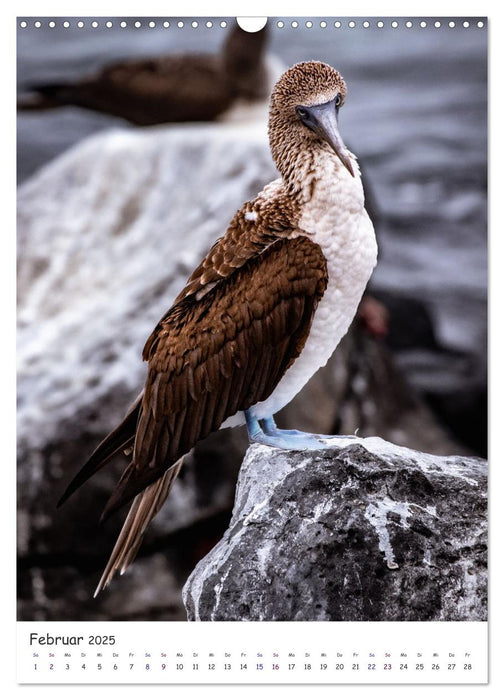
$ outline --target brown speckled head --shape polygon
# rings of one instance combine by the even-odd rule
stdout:
[[[340,92],[343,102],[346,95],[346,84],[339,72],[327,64],[316,61],[296,63],[283,74],[274,87],[271,98],[271,108],[284,112],[286,117],[296,118],[295,107],[299,105],[309,106],[326,102],[333,98]]]
[[[299,156],[308,157],[313,149],[318,147],[327,148],[318,135],[306,127],[300,119],[296,109],[300,107],[311,107],[329,102],[340,95],[340,107],[344,103],[346,92],[346,84],[339,72],[327,64],[316,61],[297,63],[286,71],[278,81],[272,93],[270,104],[269,127],[269,136],[272,155],[279,171],[287,182],[292,185],[294,173],[294,160],[299,164]]]

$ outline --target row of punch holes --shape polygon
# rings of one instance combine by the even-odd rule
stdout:
[[[274,20],[275,25],[280,29],[290,27],[294,29],[319,27],[323,29],[332,27],[339,29],[347,27],[351,29],[357,28],[359,25],[366,29],[373,27],[380,29],[387,27],[397,29],[403,26],[408,29],[412,28],[416,25],[422,28],[432,27],[439,28],[446,26],[453,28],[460,26],[467,28],[471,27],[484,28],[485,22],[481,20],[438,20],[432,19],[428,21],[419,19],[414,21],[410,20],[378,20],[374,21],[364,20],[350,20],[346,21],[340,20],[308,20],[304,21],[296,20]],[[118,20],[114,22],[110,20],[86,20],[79,19],[74,21],[64,20],[59,24],[65,28],[75,27],[80,28],[90,27],[95,28],[103,27],[110,28],[117,26],[124,28],[130,27],[139,28],[145,27],[152,28],[161,27],[165,28],[174,27],[180,28],[189,27],[196,28],[203,26],[210,29],[214,27],[227,28],[228,24],[227,20],[206,20],[200,22],[196,20],[157,20]],[[32,26],[40,29],[44,23],[38,19],[30,22],[26,20],[21,20],[18,25],[23,29]],[[49,20],[46,25],[50,28],[55,28],[58,23],[54,20]]]

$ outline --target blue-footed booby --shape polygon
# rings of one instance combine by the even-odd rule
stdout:
[[[209,121],[223,116],[238,102],[249,104],[267,98],[270,87],[268,83],[268,66],[265,62],[264,52],[267,36],[267,26],[256,32],[246,32],[236,23],[225,39],[220,54],[212,55],[193,53],[176,54],[159,57],[118,61],[76,82],[49,83],[29,86],[29,93],[18,100],[18,110],[44,110],[71,105],[120,117],[138,126],[145,126],[170,122]]]
[[[96,592],[108,584],[117,569],[122,573],[135,556],[147,524],[161,507],[182,464],[183,457],[200,440],[219,428],[246,424],[250,440],[282,449],[320,449],[326,446],[322,437],[276,427],[273,415],[293,399],[309,379],[328,360],[349,327],[376,262],[377,248],[373,227],[366,211],[357,158],[345,147],[338,128],[338,114],[346,99],[346,84],[337,70],[321,62],[298,63],[284,73],[272,91],[269,119],[269,138],[272,156],[280,175],[236,213],[224,235],[216,242],[149,337],[142,354],[149,367],[145,387],[121,424],[99,445],[64,493],[61,503],[118,452],[123,450],[132,457],[104,510],[104,517],[134,499],[122,530]]]

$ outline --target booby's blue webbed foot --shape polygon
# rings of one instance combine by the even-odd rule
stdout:
[[[251,442],[255,442],[277,448],[293,450],[318,450],[330,447],[317,436],[294,430],[282,430],[278,429],[272,417],[267,418],[262,420],[264,430],[261,426],[257,418],[249,411],[245,411],[246,422],[249,438]]]
[[[247,429],[250,441],[281,449],[296,450],[320,450],[327,446],[322,442],[309,434],[305,434],[294,431],[289,435],[289,431],[271,430],[271,423],[267,433],[266,426],[263,431],[257,418],[248,411],[245,411]]]
[[[293,439],[304,438],[314,438],[318,440],[322,440],[340,438],[356,438],[356,435],[339,435],[321,434],[302,432],[304,431],[282,429],[278,428],[274,419],[273,416],[262,419],[263,430],[265,434],[269,436],[288,437],[292,437]],[[321,447],[325,447],[324,443]]]
[[[297,430],[293,430],[279,429],[274,421],[273,417],[269,417],[262,420],[263,429],[265,434],[271,436],[282,436],[301,437],[305,437],[311,434]]]

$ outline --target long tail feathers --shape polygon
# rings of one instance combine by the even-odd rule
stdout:
[[[136,496],[133,502],[108,562],[95,592],[94,597],[109,584],[117,571],[122,575],[134,559],[143,539],[144,533],[148,525],[162,507],[183,464],[183,456],[157,480]]]
[[[91,456],[70,483],[58,502],[58,507],[62,505],[76,490],[100,469],[116,454],[122,450],[127,450],[133,446],[139,413],[140,413],[142,394],[136,400],[123,420],[97,447]]]

